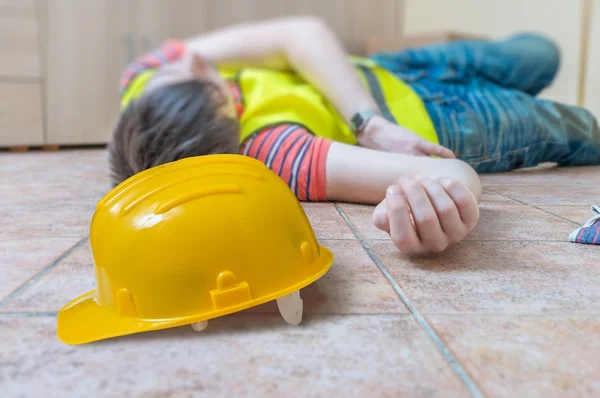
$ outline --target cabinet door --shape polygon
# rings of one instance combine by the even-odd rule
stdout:
[[[400,18],[403,0],[305,0],[303,1],[292,1],[286,2],[286,13],[293,15],[313,15],[321,18],[326,21],[343,43],[348,51],[355,55],[366,55],[366,42],[369,37],[378,36],[395,36],[401,33],[402,18]]]
[[[168,39],[186,39],[207,31],[209,27],[207,11],[209,6],[209,0],[134,0],[135,7],[136,39],[136,54],[141,55],[157,47],[164,41]]]
[[[73,0],[44,0],[42,16],[45,30],[44,54],[46,69],[46,94],[47,140],[48,144],[86,144],[107,143],[119,112],[119,77],[129,58],[133,57],[131,46],[127,45],[130,10],[130,3],[126,1],[102,0],[87,1]]]
[[[320,17],[327,21],[349,50],[355,53],[363,53],[365,40],[369,35],[395,35],[400,33],[402,21],[400,17],[404,0],[306,0],[302,1],[276,0],[135,0],[139,37],[137,54],[146,52],[168,38],[188,38],[212,30],[243,22],[256,21],[285,16],[298,15],[312,15]]]
[[[435,32],[450,30],[479,34],[494,37],[501,37],[520,31],[537,31],[552,37],[560,46],[562,54],[562,65],[554,84],[541,95],[544,97],[576,105],[578,96],[577,87],[581,49],[581,28],[583,0],[566,1],[562,0],[509,0],[497,1],[463,0],[444,1],[434,0],[405,0],[405,34]]]
[[[600,0],[595,0],[591,2],[592,5],[591,10],[592,14],[590,20],[590,29],[588,41],[588,54],[586,62],[586,73],[583,88],[583,105],[587,108],[598,118],[600,118]]]
[[[41,85],[37,83],[0,83],[0,124],[0,147],[25,145],[26,146],[43,144],[43,123],[41,93]]]
[[[38,38],[38,24],[34,0],[0,0],[0,78],[6,79],[39,78],[40,74],[39,43]]]

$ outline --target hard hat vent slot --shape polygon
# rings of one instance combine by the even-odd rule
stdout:
[[[195,157],[185,158],[170,164],[165,164],[146,170],[135,175],[124,181],[115,188],[101,200],[97,203],[97,208],[110,206],[117,200],[137,184],[182,171],[196,166],[205,165],[242,165],[249,166],[261,171],[267,167],[263,163],[249,157],[238,155],[207,155]]]
[[[121,216],[125,216],[144,201],[147,199],[160,192],[178,185],[208,177],[233,175],[237,176],[250,178],[259,181],[264,181],[265,177],[259,173],[239,170],[234,172],[225,171],[201,172],[196,174],[191,177],[181,178],[168,183],[153,189],[149,189],[144,193],[123,204],[121,211]]]
[[[228,194],[240,194],[242,191],[240,186],[236,184],[224,184],[222,185],[214,186],[202,189],[199,189],[174,198],[157,206],[155,213],[158,214],[162,214],[184,203],[197,199],[209,196]]]
[[[230,271],[222,271],[217,277],[217,289],[213,290],[210,292],[213,308],[216,310],[229,307],[250,301],[251,297],[249,286],[246,282],[242,282],[238,283],[235,274]]]

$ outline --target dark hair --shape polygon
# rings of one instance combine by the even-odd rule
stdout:
[[[121,114],[109,146],[109,159],[111,175],[111,181],[114,186],[135,174],[146,169],[183,158],[208,154],[239,153],[239,124],[236,118],[227,114],[224,108],[228,100],[213,83],[199,80],[190,80],[183,82],[165,86],[150,92],[131,102]]]

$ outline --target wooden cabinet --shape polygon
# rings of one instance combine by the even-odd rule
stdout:
[[[0,121],[0,141],[2,145],[10,146],[31,145],[42,145],[44,142],[42,102],[41,88],[40,84],[10,83],[0,83]]]
[[[130,15],[128,2],[109,0],[82,1],[78,0],[45,0],[44,15],[46,33],[45,37],[46,87],[47,143],[52,144],[90,144],[107,142],[119,111],[119,93],[118,86],[119,76],[127,61],[132,55],[127,44],[127,34],[129,30]]]
[[[166,38],[188,38],[212,30],[242,22],[255,21],[285,16],[300,15],[315,15],[324,19],[351,52],[362,55],[365,51],[366,37],[374,35],[400,35],[403,22],[401,17],[404,0],[306,0],[302,1],[272,0],[131,0],[135,4],[136,24],[135,34],[137,38],[136,46],[138,55],[158,46]]]
[[[37,79],[41,76],[38,26],[36,3],[32,0],[0,0],[0,78],[22,79],[31,78]]]
[[[36,3],[32,0],[0,0],[0,146],[40,145],[44,143],[44,138],[41,85],[40,79],[41,73],[39,31]]]
[[[208,0],[131,0],[135,22],[132,32],[135,37],[136,54],[140,55],[148,52],[155,48],[168,39],[174,38],[185,39],[206,32],[209,28],[208,23],[209,17],[207,13],[211,5]]]

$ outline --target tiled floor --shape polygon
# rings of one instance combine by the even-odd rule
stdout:
[[[371,226],[371,207],[342,204],[304,204],[306,211],[322,244],[332,249],[336,257],[333,267],[323,278],[302,291],[306,315],[300,327],[285,325],[273,303],[212,321],[206,331],[198,334],[186,327],[125,337],[82,346],[66,346],[56,339],[56,313],[68,300],[95,287],[87,232],[96,201],[108,190],[104,150],[84,150],[49,153],[0,154],[0,396],[190,396],[202,393],[207,396],[449,396],[560,396],[600,396],[600,349],[596,348],[600,329],[600,248],[567,243],[567,235],[591,216],[590,205],[600,203],[600,168],[548,169],[485,176],[480,225],[467,240],[442,254],[409,259],[400,255],[385,234]]]

